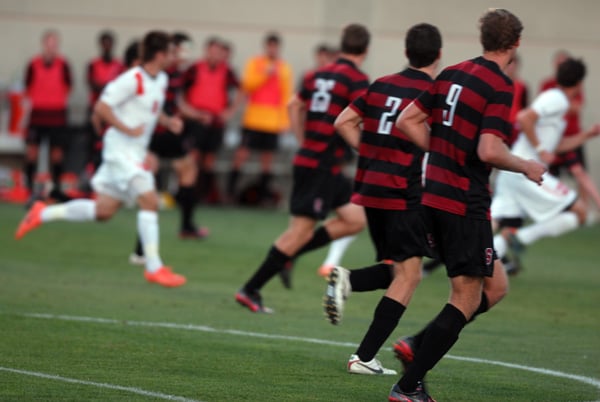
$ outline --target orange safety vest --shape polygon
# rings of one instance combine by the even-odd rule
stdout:
[[[64,69],[66,61],[61,57],[56,57],[48,67],[42,57],[38,56],[32,60],[31,65],[33,71],[32,80],[27,89],[27,94],[31,101],[33,111],[37,109],[46,110],[66,110],[70,88],[66,83],[64,75]]]
[[[228,103],[227,82],[228,68],[224,62],[212,67],[205,61],[199,61],[196,65],[196,73],[194,82],[187,92],[186,97],[187,102],[196,109],[205,110],[215,114],[221,114],[226,108]]]

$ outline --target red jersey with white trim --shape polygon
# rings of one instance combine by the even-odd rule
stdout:
[[[478,57],[447,68],[442,71],[430,89],[422,93],[415,101],[415,105],[432,117],[429,155],[426,170],[426,182],[422,201],[424,205],[451,213],[476,219],[490,219],[491,192],[489,186],[490,166],[480,160],[477,153],[477,148],[481,134],[490,134],[495,135],[506,141],[512,131],[509,116],[513,95],[513,85],[511,80],[502,72],[497,64],[482,57]]]
[[[409,140],[394,124],[401,111],[425,90],[429,88],[433,81],[429,75],[416,69],[408,68],[401,72],[380,78],[370,85],[366,93],[354,100],[350,107],[363,118],[363,127],[359,149],[359,156],[354,185],[354,193],[351,199],[353,203],[367,207],[392,210],[416,209],[420,207],[422,191],[422,164],[423,151]]]
[[[335,62],[323,67],[305,79],[302,89],[298,94],[299,98],[305,102],[307,111],[306,118],[304,139],[294,159],[294,165],[312,168],[331,169],[332,173],[337,173],[341,170],[340,166],[344,153],[344,141],[336,132],[333,124],[339,113],[355,99],[364,93],[368,87],[368,77],[349,60],[341,58]]]
[[[108,84],[101,95],[100,100],[110,106],[117,118],[129,127],[133,128],[144,124],[144,133],[137,137],[132,137],[121,132],[114,127],[109,127],[104,137],[103,160],[111,160],[124,157],[137,163],[142,163],[146,154],[148,145],[162,109],[168,84],[167,74],[161,71],[154,77],[149,75],[140,65],[127,71]]]

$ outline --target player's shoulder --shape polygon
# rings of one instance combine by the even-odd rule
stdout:
[[[534,101],[534,104],[539,105],[552,105],[568,107],[569,101],[567,97],[561,89],[555,88],[551,88],[544,91],[538,95]]]

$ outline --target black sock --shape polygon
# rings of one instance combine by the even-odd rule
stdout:
[[[250,279],[244,286],[244,290],[248,293],[252,293],[260,289],[273,277],[280,271],[284,269],[285,265],[291,258],[282,252],[273,245],[270,249],[265,259],[258,269]]]
[[[437,317],[428,325],[422,340],[421,347],[416,351],[414,360],[400,380],[399,379],[398,384],[403,391],[410,392],[414,391],[419,381],[423,379],[428,371],[434,367],[437,363],[450,349],[458,339],[458,335],[467,322],[463,313],[451,304],[446,304]]]
[[[267,172],[263,172],[260,177],[258,190],[260,199],[268,199],[270,196],[270,182],[272,178],[272,174]]]
[[[393,280],[392,268],[391,264],[379,263],[369,267],[353,270],[350,271],[350,279],[351,287],[353,292],[362,292],[383,289],[387,289]]]
[[[305,253],[322,247],[330,243],[332,240],[329,234],[324,226],[321,226],[315,230],[312,237],[294,256],[295,258]]]
[[[473,321],[474,321],[477,316],[486,312],[489,310],[489,304],[488,299],[485,293],[486,292],[482,292],[480,305],[479,306],[471,318],[468,322],[469,323]]]
[[[56,191],[61,191],[60,181],[63,170],[63,166],[62,162],[58,162],[60,163],[53,163],[51,166],[51,174],[53,185],[53,189]]]
[[[366,362],[371,361],[394,330],[406,308],[400,303],[383,295],[374,312],[374,316],[370,326],[359,346],[356,353],[362,361]]]
[[[237,182],[238,182],[240,174],[240,170],[234,169],[229,172],[227,183],[227,192],[230,197],[234,197],[236,193]]]
[[[212,193],[214,189],[216,184],[215,177],[215,173],[212,171],[203,171],[201,174],[201,182],[202,180],[201,190],[204,197],[208,197]]]
[[[193,218],[193,214],[196,202],[195,190],[193,186],[183,186],[179,188],[179,190],[176,199],[179,204],[181,213],[181,230],[194,230]]]
[[[137,236],[135,248],[135,254],[139,256],[144,256],[143,248],[139,234]]]
[[[33,191],[36,171],[37,171],[37,163],[35,162],[27,161],[25,164],[24,168],[24,172],[26,180],[26,184],[27,188],[31,191]]]

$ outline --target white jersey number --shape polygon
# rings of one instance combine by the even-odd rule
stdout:
[[[378,130],[378,134],[386,135],[390,134],[393,126],[393,122],[389,120],[395,116],[402,102],[401,98],[390,96],[386,100],[385,106],[391,108],[388,112],[384,112],[381,116],[379,122]]]
[[[310,106],[310,111],[315,112],[325,112],[328,110],[331,100],[331,91],[335,85],[335,80],[329,79],[316,78],[315,83],[316,91],[313,93]]]
[[[459,97],[463,88],[463,86],[456,84],[452,84],[447,95],[446,99],[446,103],[450,108],[443,111],[443,119],[442,123],[446,126],[452,126],[457,105]]]

